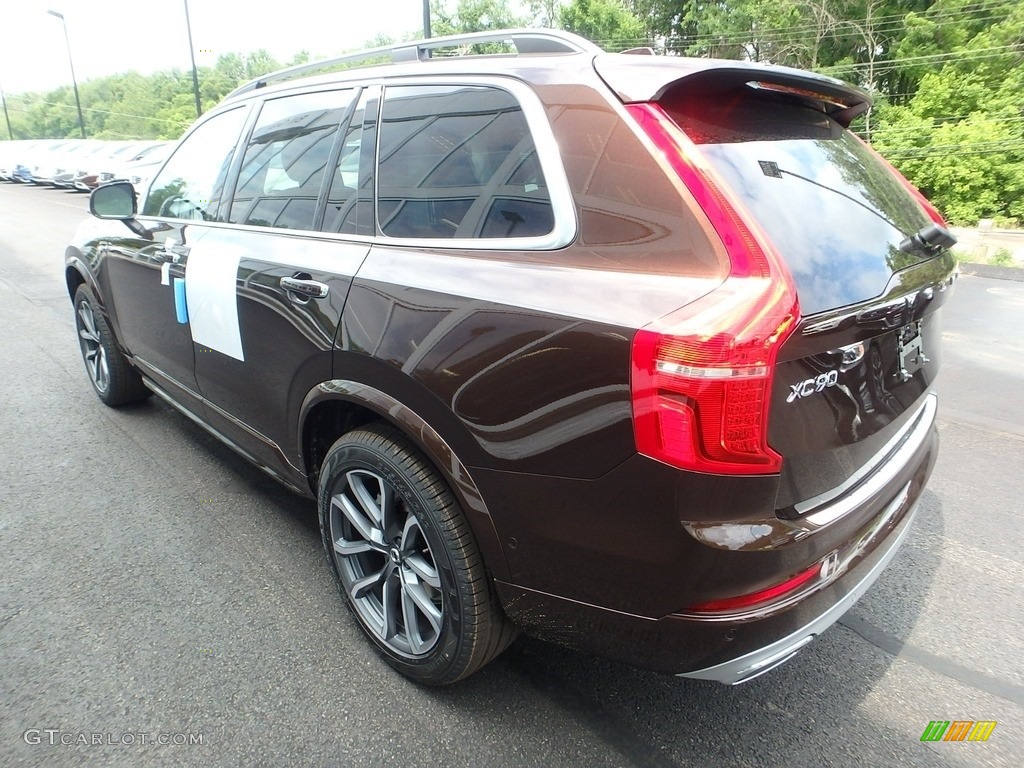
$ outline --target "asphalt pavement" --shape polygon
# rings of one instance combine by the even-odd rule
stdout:
[[[86,209],[85,196],[0,182],[0,329],[4,361],[0,387],[0,766],[167,765],[546,766],[1019,766],[1024,755],[1024,480],[1024,282],[965,274],[945,312],[944,372],[939,379],[941,456],[905,545],[883,576],[847,616],[787,665],[735,689],[653,674],[525,638],[470,680],[443,690],[418,688],[379,661],[342,605],[323,559],[314,504],[292,495],[157,399],[129,409],[109,410],[92,394],[79,353],[63,276],[62,251]],[[997,721],[988,742],[920,742],[921,734],[931,720]]]

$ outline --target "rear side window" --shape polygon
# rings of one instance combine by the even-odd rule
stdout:
[[[297,229],[313,229],[319,192],[323,183],[337,129],[353,98],[352,89],[304,94],[269,100],[263,106],[244,155],[229,218],[230,222],[258,226]]]
[[[324,231],[369,236],[375,235],[373,224],[373,175],[377,109],[379,101],[375,89],[368,88],[363,90],[354,112],[345,127],[327,198],[323,226]]]
[[[819,105],[796,96],[746,85],[725,92],[671,97],[662,104],[764,230],[786,262],[797,284],[802,313],[807,315],[873,298],[884,290],[894,272],[920,261],[923,257],[898,251],[899,242],[931,221],[898,179],[852,134],[824,112]]]
[[[509,238],[542,236],[551,232],[554,225],[551,202],[534,142],[521,108],[510,92],[490,86],[430,86],[387,87],[381,115],[378,175],[378,218],[383,235],[402,238]]]

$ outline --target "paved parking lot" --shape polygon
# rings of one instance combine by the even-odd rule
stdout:
[[[1024,397],[1024,282],[966,275],[945,317],[945,366],[940,382],[942,455],[907,543],[879,582],[845,618],[786,666],[743,686],[733,688],[654,675],[524,638],[477,676],[449,689],[415,687],[378,661],[341,604],[323,561],[314,505],[288,493],[157,400],[116,412],[99,404],[85,379],[62,277],[62,250],[86,208],[85,196],[0,183],[0,323],[4,351],[0,448],[0,766],[36,765],[771,766],[1018,766],[1024,751]],[[920,743],[921,734],[931,720],[994,720],[999,724],[985,743]]]

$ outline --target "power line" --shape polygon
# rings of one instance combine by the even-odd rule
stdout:
[[[976,126],[984,124],[1003,124],[1019,122],[1024,122],[1024,117],[1002,118],[997,117],[983,118],[968,118],[955,122],[948,120],[937,125],[918,125],[902,126],[898,124],[886,123],[880,123],[878,127],[873,127],[871,133],[875,141],[881,138],[899,137],[911,134],[919,134],[923,131],[931,131],[949,125],[958,127],[962,125]],[[857,130],[858,135],[865,136],[867,131]]]
[[[872,62],[852,62],[848,64],[819,68],[815,71],[822,73],[838,72],[871,68],[874,75],[884,74],[901,68],[907,64],[929,65],[938,63],[942,64],[954,61],[958,63],[998,58],[1010,53],[1024,52],[1024,43],[1010,43],[1004,45],[908,57],[896,58],[880,58]],[[641,44],[651,40],[634,40],[618,41],[630,44],[634,43]],[[887,94],[891,96],[916,95],[914,93]]]
[[[1020,115],[1014,116],[1000,116],[987,113],[975,113],[970,113],[972,114],[929,117],[922,118],[933,123],[941,124],[963,122],[972,123],[985,123],[989,122],[1006,123],[1024,121],[1024,116]],[[908,126],[906,130],[912,130]]]
[[[838,72],[871,68],[874,74],[883,74],[900,68],[909,63],[929,64],[946,63],[950,61],[963,62],[976,61],[1000,57],[1010,53],[1024,52],[1024,43],[1011,43],[1003,45],[976,49],[964,49],[957,51],[898,58],[887,58],[881,57],[872,62],[853,62],[846,64],[819,68],[814,70],[821,73]],[[623,45],[631,45],[635,47],[642,47],[646,44],[653,45],[657,42],[647,38],[639,38],[605,41]],[[885,94],[891,96],[913,96],[916,92],[896,94]]]
[[[820,26],[813,24],[781,28],[762,28],[730,33],[705,33],[666,38],[660,37],[650,37],[594,39],[595,44],[632,45],[638,47],[648,45],[655,47],[664,42],[665,49],[679,51],[703,44],[711,45],[738,45],[755,44],[768,45],[790,41],[797,37],[818,31]],[[944,13],[936,19],[926,14],[917,14],[918,18],[926,19],[935,27],[960,26],[972,18],[986,22],[989,28],[1009,19],[1013,9],[1005,0],[993,0],[992,5],[980,4]],[[872,20],[871,33],[881,36],[902,31],[906,28],[906,17],[909,12],[876,17]],[[837,39],[848,37],[862,37],[861,32],[855,28],[850,20],[841,20],[822,38]],[[1006,13],[991,13],[1005,9]]]
[[[893,152],[910,151],[933,151],[957,149],[965,147],[979,148],[991,145],[1000,147],[1021,145],[1024,146],[1024,139],[998,139],[973,142],[961,142],[953,144],[941,144],[910,148],[904,150],[894,149]]]
[[[1024,153],[1024,141],[1017,142],[1007,142],[994,147],[987,148],[969,144],[945,145],[941,147],[929,147],[911,150],[879,150],[886,158],[895,160],[920,159],[930,157],[941,151],[955,151],[957,157],[998,154],[1007,154],[1011,152],[1019,152]],[[1024,162],[1024,156],[1020,159]]]
[[[163,118],[127,113],[113,111],[96,108],[82,107],[82,110],[102,114],[130,117],[139,119],[165,122],[177,124],[190,124],[191,120],[187,118],[178,119],[170,118]],[[33,105],[41,104],[44,105],[62,107],[69,107],[74,106],[59,102],[54,102],[42,100],[30,100],[24,97],[11,97]],[[27,113],[30,110],[22,108],[14,110]]]
[[[747,42],[781,40],[805,33],[813,33],[820,28],[818,24],[807,24],[781,28],[766,28],[727,33],[715,33],[707,32],[694,35],[681,35],[672,39],[688,45],[699,44],[703,42],[741,44]],[[927,12],[914,14],[919,18],[930,21],[934,26],[939,27],[962,24],[968,18],[976,18],[980,21],[991,21],[995,23],[1009,19],[1013,8],[1004,0],[993,0],[992,4],[943,13],[939,18],[930,18]],[[912,12],[902,12],[872,18],[872,31],[878,33],[899,31],[905,28],[906,17]],[[829,36],[859,36],[859,31],[853,30],[838,32],[829,32]],[[851,28],[851,20],[838,20],[836,28]],[[996,14],[997,18],[992,21],[990,12],[998,11],[1006,8],[1006,14]],[[989,17],[977,17],[978,13],[989,14]]]
[[[787,37],[795,34],[812,33],[822,28],[817,24],[806,24],[783,28],[762,27],[733,32],[704,32],[692,35],[684,34],[672,38],[673,42],[678,41],[686,44],[715,43],[738,43],[750,42],[752,37],[757,40],[767,40],[777,37]],[[880,26],[895,26],[904,22],[905,14],[901,14],[890,17],[879,17],[872,21],[878,21]],[[883,18],[892,18],[892,21],[884,21]],[[838,24],[849,24],[842,21]]]
[[[710,45],[783,42],[798,36],[818,31],[818,25],[812,25],[777,28],[763,28],[723,33],[706,32],[693,35],[663,36],[654,36],[603,38],[592,38],[591,42],[600,45],[607,43],[611,44],[628,43],[656,45],[663,40],[667,48],[677,50],[705,43]],[[908,12],[887,17],[877,17],[872,20],[871,31],[877,34],[904,31]],[[974,11],[944,13],[940,19],[928,19],[934,27],[961,26]],[[841,20],[825,35],[832,38],[859,37],[862,33],[853,27],[852,20]],[[994,19],[977,19],[991,22],[988,27],[1010,19],[1010,12]],[[892,18],[893,20],[878,24],[874,23],[883,18]],[[918,13],[918,18],[925,18]]]
[[[875,62],[875,66],[889,66],[894,67],[911,62],[937,61],[954,59],[960,61],[970,61],[1001,56],[1007,51],[1024,52],[1024,43],[1012,43],[999,46],[942,53],[892,59],[880,59]],[[852,68],[854,69],[871,66],[871,62],[862,62],[845,65],[822,68],[818,71],[825,72]]]

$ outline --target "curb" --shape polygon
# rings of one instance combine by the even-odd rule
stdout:
[[[1024,269],[1020,268],[998,266],[967,262],[960,262],[959,266],[961,274],[1015,281],[1024,281]]]

